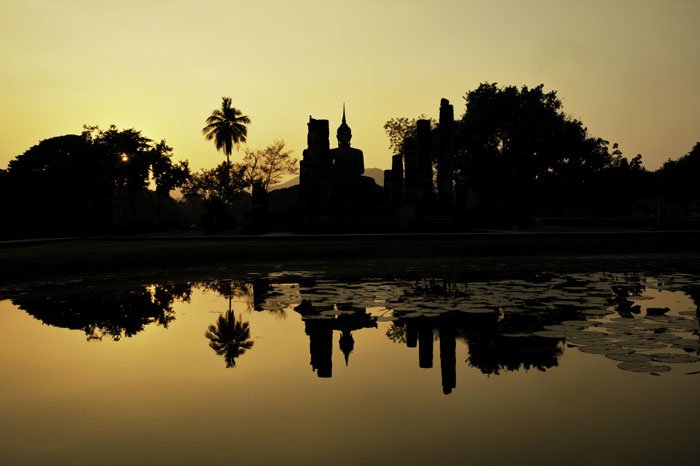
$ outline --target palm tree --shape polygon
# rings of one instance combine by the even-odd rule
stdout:
[[[216,324],[210,325],[204,336],[210,340],[209,346],[219,355],[224,356],[227,368],[235,367],[235,360],[253,347],[254,342],[250,340],[250,331],[248,322],[243,322],[240,318],[236,319],[233,311],[230,309],[218,317]]]
[[[207,140],[213,139],[217,150],[223,151],[227,158],[227,164],[230,164],[230,156],[233,147],[246,142],[247,130],[246,124],[250,124],[250,119],[239,110],[231,106],[231,97],[222,97],[222,101],[221,108],[215,109],[212,113],[206,120],[206,126],[201,130]]]

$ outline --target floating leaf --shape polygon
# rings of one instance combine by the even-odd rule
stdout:
[[[544,338],[563,339],[567,338],[562,333],[550,330],[538,330],[540,331],[533,332],[533,335]]]
[[[686,354],[662,353],[651,355],[653,360],[653,361],[667,363],[692,363],[700,361],[700,358]]]
[[[618,342],[618,345],[625,348],[638,349],[643,350],[662,349],[667,347],[667,345],[661,342],[653,341],[651,340],[641,339],[639,340],[625,340]]]
[[[568,339],[573,343],[578,345],[591,346],[595,346],[611,344],[609,340],[603,336],[592,336],[596,334],[588,334],[572,336]]]
[[[688,351],[700,351],[700,341],[696,340],[688,339],[682,339],[678,340],[674,340],[671,344],[673,347],[682,349]]]
[[[626,354],[607,354],[606,357],[613,360],[620,362],[636,363],[647,362],[651,362],[652,360],[651,356],[645,354],[635,353],[630,353]]]
[[[658,333],[654,333],[650,334],[650,339],[666,342],[672,342],[676,340],[680,340],[681,338],[680,336],[670,332],[666,331],[667,332]]]
[[[505,333],[501,334],[502,337],[511,338],[528,338],[533,336],[533,334],[529,333]]]
[[[613,355],[626,354],[633,352],[631,349],[626,348],[613,344],[607,344],[605,345],[596,345],[584,346],[577,348],[581,351],[586,353],[595,354]]]
[[[485,308],[473,308],[470,307],[466,308],[456,309],[460,312],[468,314],[495,314],[495,311],[493,309]]]
[[[587,309],[582,311],[582,313],[588,316],[595,317],[603,317],[608,315],[614,312],[607,309]]]
[[[672,369],[668,366],[661,365],[643,362],[624,362],[617,365],[617,367],[623,370],[635,372],[642,372],[655,373],[668,372]]]

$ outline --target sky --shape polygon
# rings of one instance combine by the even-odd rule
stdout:
[[[206,118],[220,104],[222,96],[231,96],[234,106],[250,117],[248,148],[258,150],[281,138],[299,159],[305,146],[308,117],[329,119],[333,146],[344,103],[353,133],[352,146],[364,150],[366,167],[390,168],[391,155],[383,124],[392,117],[426,115],[437,119],[440,97],[452,101],[457,118],[465,113],[464,95],[484,81],[517,86],[544,84],[546,90],[556,90],[567,114],[582,121],[591,135],[617,143],[628,158],[641,152],[645,167],[656,170],[666,159],[682,157],[700,137],[700,0],[580,0],[575,2],[558,0],[364,0],[342,1],[294,0],[203,1],[177,0],[1,0],[0,15],[0,168],[41,140],[59,135],[80,133],[84,124],[137,129],[153,140],[165,139],[174,149],[175,159],[188,159],[192,168],[212,168],[225,159],[200,133]]]

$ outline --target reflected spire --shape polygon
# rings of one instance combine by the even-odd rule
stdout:
[[[344,355],[345,361],[347,367],[349,364],[349,354],[353,351],[354,347],[354,340],[351,331],[347,330],[342,330],[339,342],[339,346]]]

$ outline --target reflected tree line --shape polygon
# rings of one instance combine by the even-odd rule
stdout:
[[[243,301],[249,310],[272,312],[284,317],[284,310],[293,310],[301,316],[309,343],[310,366],[319,378],[332,378],[334,336],[339,335],[337,343],[347,366],[355,345],[353,332],[378,327],[378,317],[370,313],[366,307],[356,306],[349,302],[330,302],[313,298],[313,291],[302,297],[299,289],[314,290],[314,278],[302,278],[296,294],[280,292],[274,279],[261,276],[249,281],[217,279],[97,290],[87,293],[82,289],[55,289],[21,294],[11,297],[13,304],[47,325],[83,331],[88,340],[117,340],[134,336],[152,324],[166,328],[175,320],[174,303],[189,302],[194,288],[214,292],[227,300],[228,306],[204,332],[212,350],[223,358],[227,368],[236,367],[238,359],[254,348],[250,323],[234,312],[233,301]],[[413,312],[394,309],[391,324],[385,334],[390,341],[417,349],[418,368],[431,369],[436,364],[435,349],[437,345],[444,394],[450,394],[456,387],[457,342],[462,341],[468,348],[467,364],[489,375],[497,375],[504,371],[531,370],[545,371],[557,365],[565,346],[565,338],[542,338],[532,334],[547,325],[583,319],[577,310],[563,308],[554,313],[534,312],[506,313],[471,313],[450,312],[438,315],[415,316]],[[645,291],[643,285],[612,284],[609,304],[621,318],[629,318],[637,311],[631,300]],[[469,292],[465,285],[447,280],[425,280],[415,284],[409,294],[434,296],[461,295]],[[694,303],[700,321],[700,287],[694,285],[683,288]]]
[[[107,289],[88,293],[83,289],[55,289],[45,292],[34,292],[20,295],[12,298],[14,304],[35,318],[48,325],[75,330],[83,330],[88,340],[101,340],[105,338],[117,341],[125,337],[131,337],[144,330],[147,325],[154,324],[167,328],[175,318],[174,301],[188,302],[192,291],[191,284],[163,284],[125,288]]]
[[[465,362],[488,375],[498,375],[504,371],[511,371],[536,369],[542,372],[558,365],[558,360],[563,353],[564,339],[542,338],[532,335],[531,332],[545,325],[556,323],[560,317],[545,319],[542,315],[530,314],[504,317],[498,314],[470,315],[461,315],[449,314],[438,317],[424,317],[412,318],[402,317],[399,312],[399,318],[387,331],[387,337],[392,341],[418,350],[418,367],[426,369],[433,368],[435,361],[435,341],[438,340],[439,360],[442,379],[443,393],[450,394],[456,387],[456,353],[457,341],[463,341],[468,347],[468,356]]]

